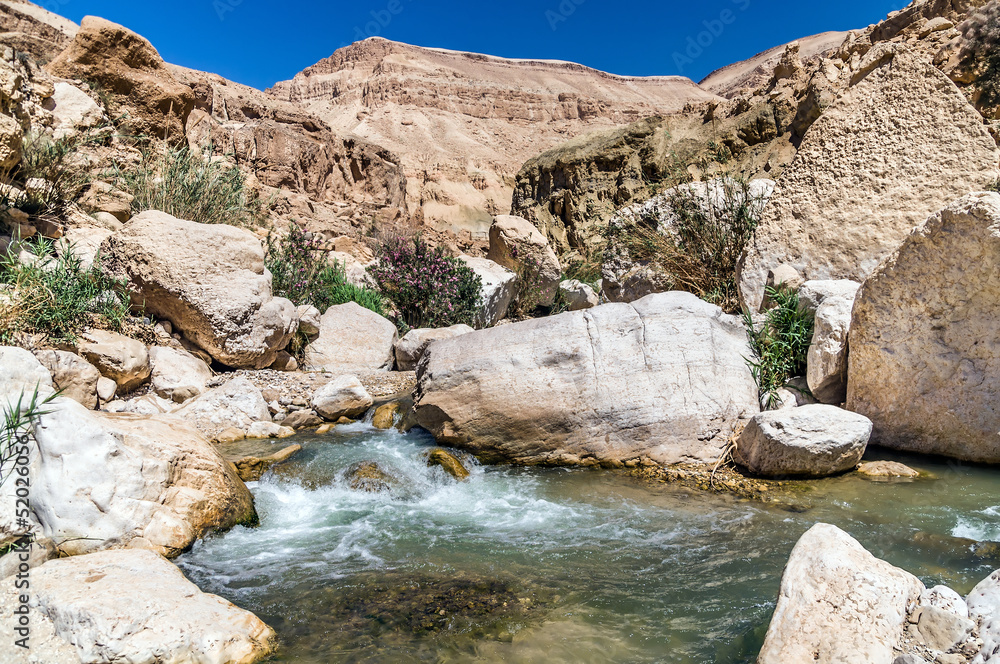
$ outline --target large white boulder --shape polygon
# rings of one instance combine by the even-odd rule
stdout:
[[[853,300],[840,297],[833,297],[825,300],[816,311],[814,319],[814,333],[807,355],[807,383],[812,396],[822,403],[840,405],[846,400],[848,371],[848,341],[853,305]]]
[[[395,346],[396,367],[398,371],[413,371],[416,367],[428,346],[433,342],[474,332],[474,329],[466,325],[456,325],[444,328],[420,328],[411,330],[398,341]]]
[[[398,331],[392,322],[354,302],[330,307],[321,318],[319,336],[306,347],[304,354],[305,369],[316,371],[327,371],[333,373],[390,370],[394,364],[394,345],[398,338]]]
[[[476,327],[481,328],[492,326],[505,318],[509,307],[516,293],[517,274],[486,258],[472,257],[463,255],[458,258],[479,277],[482,285],[479,304],[480,309],[475,322]]]
[[[211,389],[184,404],[172,414],[190,423],[209,439],[215,441],[227,430],[236,429],[245,434],[255,422],[271,422],[271,414],[261,390],[245,377],[238,377],[228,381],[225,385]]]
[[[489,245],[488,259],[514,272],[523,280],[530,280],[530,286],[537,290],[538,304],[545,306],[551,305],[556,296],[562,273],[560,262],[545,236],[529,221],[520,217],[509,215],[495,216],[489,232]]]
[[[745,330],[738,319],[686,292],[651,295],[632,304],[614,304],[485,330],[430,344],[419,367],[415,401],[417,422],[446,444],[467,449],[488,460],[533,464],[632,465],[640,463],[712,462],[719,457],[738,423],[759,412],[756,386],[744,358],[750,355]]]
[[[971,664],[995,664],[1000,661],[1000,569],[991,574],[977,585],[966,598],[969,615],[972,619],[980,621],[979,634],[983,641],[983,647]]]
[[[997,178],[997,165],[1000,153],[980,114],[946,75],[901,44],[878,43],[865,55],[853,73],[849,87],[809,128],[792,163],[783,171],[753,239],[744,254],[738,276],[742,303],[755,312],[761,304],[767,272],[780,264],[790,264],[807,279],[851,279],[862,282],[905,237],[930,214],[972,190],[984,189]]]
[[[264,267],[264,250],[259,240],[249,231],[224,224],[204,224],[178,219],[159,211],[147,211],[131,219],[122,230],[106,239],[101,248],[105,267],[114,275],[127,280],[135,303],[157,317],[170,321],[175,328],[221,363],[237,368],[264,368],[273,363],[277,353],[287,345],[295,331],[295,308],[287,299],[272,297],[271,276]]]
[[[851,327],[847,407],[870,418],[874,422],[873,442],[891,448],[989,463],[1000,463],[1000,353],[997,334],[1000,303],[1000,194],[979,192],[964,197],[929,218],[924,225],[914,230],[862,286],[855,302]]]
[[[267,657],[276,648],[276,636],[273,630],[252,614],[217,596],[201,592],[176,566],[151,551],[119,550],[52,560],[30,571],[29,650],[15,646],[14,620],[0,621],[0,659],[8,664],[127,662],[131,664],[251,664]],[[14,584],[6,583],[0,593],[5,607],[17,606],[18,600]]]
[[[256,520],[252,497],[231,467],[196,429],[170,416],[114,415],[91,411],[72,400],[60,398],[45,407],[48,413],[40,416],[34,427],[35,448],[31,465],[32,491],[31,507],[44,536],[57,541],[63,552],[73,555],[110,548],[146,548],[168,556],[178,555],[207,533]]]
[[[213,374],[210,368],[205,362],[180,348],[166,347],[150,347],[149,352],[151,367],[151,387],[158,396],[178,403],[182,403],[205,392]]]
[[[909,611],[915,606],[924,586],[915,576],[874,557],[849,535],[835,526],[819,522],[804,534],[795,546],[783,572],[777,604],[757,664],[893,664],[893,649],[901,640]]]
[[[54,92],[51,96],[54,138],[60,139],[98,126],[104,121],[104,113],[100,106],[87,94],[70,83],[63,81],[56,81],[54,85]]]
[[[758,474],[768,476],[802,476],[819,477],[828,476],[855,468],[863,456],[872,430],[872,423],[863,416],[829,405],[817,404],[761,413],[755,416],[737,439],[736,461]]]

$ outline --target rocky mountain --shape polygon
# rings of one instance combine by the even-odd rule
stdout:
[[[699,86],[712,93],[727,98],[732,98],[744,92],[758,88],[767,83],[779,61],[788,44],[784,44],[764,51],[748,59],[722,67],[712,72],[699,82]],[[849,33],[833,31],[807,37],[797,40],[800,58],[807,62],[819,59],[842,44]]]
[[[44,60],[51,59],[65,48],[77,33],[79,27],[73,22],[26,0],[0,0],[0,42]]]
[[[716,100],[716,96],[683,77],[627,77],[612,75],[569,62],[520,60],[412,46],[374,37],[344,48],[267,92],[300,105],[335,128],[369,139],[399,154],[407,177],[410,211],[439,229],[484,234],[494,215],[508,213],[515,175],[524,161],[546,148],[588,131],[626,124],[648,116],[678,112],[688,104]]]

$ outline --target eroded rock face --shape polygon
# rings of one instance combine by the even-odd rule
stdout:
[[[930,217],[922,227],[914,230],[861,287],[855,304],[850,339],[848,408],[869,417],[874,423],[873,441],[886,447],[992,463],[1000,462],[1000,417],[995,406],[1000,396],[1000,351],[996,335],[1000,304],[1000,195],[993,193],[970,194]]]
[[[273,630],[253,615],[214,595],[203,593],[176,567],[154,552],[135,550],[101,552],[49,561],[31,571],[30,622],[32,626],[31,653],[43,657],[38,660],[64,663],[124,661],[147,664],[158,662],[187,662],[203,664],[251,664],[267,657],[276,648],[276,636]],[[0,657],[6,662],[29,662],[9,638],[0,645]],[[6,607],[17,603],[10,583],[4,597]],[[51,652],[53,659],[43,659]]]
[[[783,574],[776,608],[758,659],[759,664],[788,664],[794,662],[816,662],[820,664],[840,664],[844,662],[869,662],[873,664],[892,664],[893,648],[901,639],[909,611],[916,603],[925,586],[914,576],[874,557],[849,535],[833,525],[819,523],[805,533],[793,549]]]
[[[487,460],[530,464],[619,466],[649,460],[657,463],[708,462],[717,459],[737,423],[759,411],[756,386],[744,359],[749,353],[745,331],[738,319],[686,292],[654,295],[631,304],[614,304],[486,330],[431,344],[419,368],[415,402],[417,422],[444,444],[466,449]]]
[[[168,556],[178,555],[207,533],[256,519],[252,497],[230,466],[194,428],[170,416],[113,415],[90,411],[72,400],[61,398],[46,408],[52,412],[41,416],[34,431],[38,452],[32,463],[32,508],[45,536],[54,539],[64,552],[73,555],[111,548],[146,548]]]
[[[538,303],[544,306],[551,305],[557,292],[562,272],[559,261],[546,238],[528,221],[519,217],[507,215],[500,215],[495,218],[489,232],[490,246],[488,255],[489,259],[519,275],[521,279],[531,279],[538,290]]]
[[[872,424],[867,418],[832,406],[818,404],[762,413],[754,417],[740,435],[735,455],[737,462],[756,473],[767,476],[799,476],[822,477],[854,469],[861,460],[871,434]]]
[[[122,230],[103,241],[101,252],[106,270],[127,281],[135,303],[144,305],[146,311],[169,321],[189,339],[225,365],[242,368],[264,368],[273,363],[278,352],[286,346],[295,332],[295,308],[288,300],[271,296],[271,276],[264,267],[264,248],[250,231],[222,224],[204,224],[178,219],[161,212],[147,211],[131,219]]]
[[[146,40],[128,29],[101,18],[88,16],[83,19],[79,30],[67,48],[45,67],[49,73],[65,78],[92,81],[101,85],[129,115],[128,124],[138,134],[145,134],[163,138],[179,139],[184,137],[184,126],[193,107],[194,97],[191,88],[180,83],[170,72],[154,47]]]
[[[414,371],[427,348],[433,342],[454,337],[473,332],[473,328],[466,325],[456,325],[445,328],[427,328],[411,330],[398,341],[395,346],[395,356],[398,371]]]
[[[893,251],[913,227],[922,223],[931,213],[972,190],[983,189],[997,178],[998,147],[984,126],[981,117],[946,76],[899,45],[882,43],[871,49],[852,78],[850,88],[810,127],[794,160],[781,177],[753,241],[745,252],[739,275],[742,302],[755,312],[760,307],[767,271],[780,264],[791,264],[808,279],[866,279],[884,257]]]
[[[330,307],[322,317],[319,336],[305,348],[304,365],[309,371],[354,372],[391,369],[394,363],[394,345],[398,338],[397,329],[392,322],[354,302]]]

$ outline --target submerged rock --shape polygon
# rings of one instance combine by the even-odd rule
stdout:
[[[456,479],[463,480],[469,477],[470,473],[456,456],[445,450],[437,447],[428,454],[428,466],[439,466],[446,472]]]
[[[915,576],[876,558],[845,532],[831,525],[821,523],[814,526],[801,537],[792,552],[783,574],[776,608],[758,659],[758,664],[787,664],[807,662],[821,664],[841,664],[845,662],[866,662],[887,664],[893,661],[893,651],[902,638],[910,607],[915,605],[925,586]]]
[[[919,471],[913,469],[899,462],[887,461],[873,461],[861,463],[857,469],[858,473],[869,477],[882,478],[914,478],[920,475]]]
[[[234,460],[233,463],[241,479],[245,482],[258,481],[264,473],[272,467],[289,459],[302,450],[302,445],[295,444],[282,449],[275,453],[264,457],[248,456]]]
[[[398,480],[381,468],[377,462],[371,461],[362,461],[350,466],[346,472],[346,479],[351,489],[373,493],[386,492],[398,485]]]
[[[401,408],[400,402],[392,402],[381,405],[375,410],[372,421],[372,426],[377,429],[387,430],[394,426],[396,417]]]

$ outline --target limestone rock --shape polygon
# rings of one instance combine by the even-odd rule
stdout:
[[[839,297],[853,302],[861,285],[860,281],[844,280],[813,280],[804,282],[798,289],[799,311],[815,313],[827,299]]]
[[[528,221],[520,217],[505,215],[496,216],[489,230],[490,249],[487,257],[494,262],[514,272],[520,279],[535,281],[534,287],[538,289],[538,304],[545,306],[551,305],[557,292],[562,272],[558,258],[545,237]]]
[[[470,473],[456,456],[441,448],[432,449],[428,456],[427,466],[439,466],[447,473],[456,479],[463,480],[469,477]]]
[[[879,43],[868,52],[853,75],[850,88],[818,118],[807,133],[794,160],[781,177],[752,242],[745,252],[739,275],[742,302],[753,311],[759,310],[767,271],[780,264],[791,264],[808,279],[854,279],[862,282],[911,230],[936,210],[972,190],[982,189],[997,178],[998,148],[975,109],[945,75],[898,44]]]
[[[93,265],[99,254],[100,248],[104,240],[112,234],[111,230],[101,228],[83,227],[67,229],[57,246],[60,255],[72,255],[79,259],[83,270],[89,270]]]
[[[278,352],[274,361],[269,368],[276,371],[289,372],[295,372],[299,368],[297,359],[285,350]]]
[[[777,605],[758,659],[759,664],[788,664],[794,662],[815,662],[819,664],[840,664],[846,662],[889,664],[893,661],[893,649],[902,637],[910,607],[915,604],[924,587],[916,577],[872,556],[857,541],[835,526],[819,523],[804,534],[793,550],[783,572]]]
[[[919,606],[929,606],[943,610],[962,618],[969,618],[969,612],[968,606],[962,596],[952,589],[945,586],[940,585],[927,589],[921,593],[919,601]]]
[[[98,127],[104,120],[104,113],[100,106],[87,94],[75,86],[65,81],[56,81],[54,85],[54,92],[51,98],[53,105],[52,109],[54,137],[58,139],[73,135],[79,132]]]
[[[208,389],[207,385],[213,375],[210,367],[198,358],[179,348],[167,347],[150,347],[149,352],[151,367],[151,384],[155,394],[180,404],[203,393]]]
[[[996,322],[1000,316],[1000,195],[993,193],[970,194],[930,217],[866,281],[856,299],[851,330],[847,407],[870,418],[874,422],[873,442],[887,447],[989,463],[1000,463],[1000,412],[994,407],[1000,397],[1000,353],[997,348]]]
[[[121,391],[128,392],[138,387],[149,378],[151,370],[148,349],[142,342],[111,331],[95,329],[85,331],[76,342],[76,351],[98,369],[102,375],[115,381]]]
[[[480,312],[476,320],[476,328],[490,327],[505,318],[509,307],[516,293],[516,286],[517,276],[512,272],[488,259],[466,256],[458,257],[481,278],[482,288],[480,300]]]
[[[244,377],[238,377],[229,381],[223,386],[211,389],[185,404],[173,414],[192,424],[208,438],[213,441],[226,429],[235,428],[245,432],[256,422],[271,422],[270,412],[259,388]]]
[[[401,406],[400,402],[391,402],[382,405],[375,409],[372,420],[372,426],[377,429],[386,430],[390,429],[394,426],[396,417],[400,410]]]
[[[22,155],[22,146],[23,130],[20,124],[13,118],[5,114],[0,114],[0,168],[12,169],[20,163]],[[26,238],[33,234],[22,233],[21,237]]]
[[[54,350],[36,351],[35,356],[44,367],[51,373],[54,386],[61,391],[63,396],[74,400],[89,409],[97,408],[98,398],[98,382],[101,376],[99,371],[91,364],[79,356],[71,352]]]
[[[176,139],[184,137],[184,126],[194,104],[193,90],[177,81],[167,68],[157,51],[148,41],[126,28],[97,17],[85,16],[73,40],[66,49],[44,68],[50,73],[64,78],[91,81],[100,85],[128,115],[128,125],[138,135],[144,134],[162,138]]]
[[[296,308],[297,318],[299,322],[298,330],[310,340],[315,339],[320,333],[322,315],[318,309],[311,305],[302,305]]]
[[[169,556],[179,555],[203,535],[256,519],[252,497],[230,466],[195,429],[170,416],[110,415],[88,410],[70,399],[59,398],[46,409],[52,411],[40,417],[34,431],[38,452],[32,463],[32,509],[46,536],[55,540],[66,554],[75,555],[103,549],[125,547],[150,549]]]
[[[109,402],[114,398],[117,391],[117,384],[114,380],[101,376],[98,380],[96,388],[97,390],[97,394],[101,402]]]
[[[919,472],[901,463],[889,461],[873,461],[859,464],[857,472],[863,475],[871,477],[891,477],[914,478],[919,476]]]
[[[356,376],[344,375],[335,378],[315,392],[311,399],[311,405],[314,411],[328,421],[336,421],[342,417],[356,417],[364,413],[371,407],[373,400]]]
[[[1000,653],[1000,570],[997,570],[978,584],[966,598],[969,614],[972,619],[980,621],[979,635],[983,642],[983,646],[977,656],[973,659],[972,664],[995,664]]]
[[[273,362],[277,353],[287,345],[294,333],[295,309],[288,300],[272,297],[270,275],[264,268],[264,251],[260,241],[250,231],[223,224],[203,224],[177,219],[162,212],[147,211],[131,219],[121,231],[109,237],[101,246],[106,269],[116,276],[127,280],[136,304],[142,304],[147,312],[169,321],[188,338],[224,365],[242,368],[265,368]]]
[[[203,593],[175,566],[154,552],[135,550],[101,552],[49,561],[31,571],[31,597],[29,619],[32,628],[30,653],[41,659],[29,659],[7,638],[0,647],[0,658],[12,664],[23,662],[131,662],[137,664],[165,662],[189,662],[193,664],[251,664],[265,659],[276,647],[275,632],[252,614],[215,595]],[[7,607],[16,601],[10,592],[3,597]],[[46,659],[46,652],[60,653],[52,659]],[[45,650],[35,650],[39,643],[45,643]]]
[[[114,188],[111,184],[101,181],[93,181],[83,193],[78,204],[85,210],[92,213],[103,212],[111,215],[120,222],[125,223],[132,217],[132,205],[134,197],[127,193]]]
[[[946,610],[927,605],[920,605],[912,616],[916,621],[916,628],[920,641],[928,647],[938,651],[947,652],[968,639],[976,625],[973,621],[959,616]]]
[[[304,365],[308,370],[335,372],[357,372],[369,370],[390,370],[394,363],[394,345],[398,337],[398,332],[392,322],[354,302],[330,307],[322,317],[319,337],[305,348]]]
[[[846,400],[848,363],[848,340],[854,299],[848,300],[839,296],[826,299],[816,311],[814,322],[814,332],[807,356],[807,380],[810,392],[821,403],[837,405],[841,404]]]
[[[420,365],[415,399],[416,421],[445,445],[466,449],[487,460],[550,465],[617,465],[647,461],[658,463],[709,462],[719,457],[735,427],[759,411],[756,386],[743,358],[749,355],[745,331],[738,319],[686,292],[653,295],[631,304],[614,304],[508,325],[433,343]]]
[[[600,304],[600,298],[593,288],[586,284],[574,279],[575,280],[564,280],[559,284],[559,288],[562,298],[567,304],[568,311],[577,311],[592,308]]]
[[[323,424],[324,420],[317,415],[313,410],[300,410],[291,413],[281,421],[282,426],[288,427],[297,430],[312,427],[317,427]]]
[[[761,475],[770,476],[799,476],[822,477],[853,469],[861,460],[868,442],[872,426],[868,418],[831,406],[818,404],[777,411],[766,412],[755,416],[740,435],[735,456],[738,463]]]
[[[245,482],[259,481],[268,469],[289,459],[302,450],[302,446],[296,444],[284,448],[273,454],[263,457],[248,456],[237,459],[233,463],[241,479]]]
[[[473,332],[474,329],[466,325],[456,325],[445,328],[423,328],[411,330],[398,341],[395,346],[396,367],[398,371],[413,371],[416,367],[427,348],[433,342],[454,337]]]

